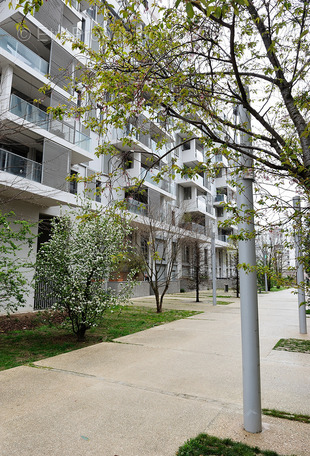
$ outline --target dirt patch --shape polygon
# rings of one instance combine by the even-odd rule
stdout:
[[[0,333],[8,333],[12,331],[33,329],[40,326],[45,325],[56,325],[62,323],[66,317],[62,313],[53,311],[43,311],[41,312],[32,312],[20,314],[15,314],[0,316]]]

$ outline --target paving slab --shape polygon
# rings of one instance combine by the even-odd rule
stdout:
[[[36,362],[33,366],[24,366],[0,372],[0,456],[22,456],[80,456],[172,456],[185,441],[201,432],[242,441],[286,455],[310,456],[310,425],[263,416],[263,433],[253,435],[244,431],[242,424],[242,370],[239,302],[235,301],[227,306],[205,306],[204,313],[117,339],[114,343],[103,343]],[[309,335],[300,336],[298,332],[298,307],[295,296],[288,291],[281,291],[277,293],[259,296],[261,350],[262,407],[310,415],[310,355],[272,350],[275,344],[281,338],[291,337],[309,339]],[[186,308],[192,304],[183,299],[181,306]]]

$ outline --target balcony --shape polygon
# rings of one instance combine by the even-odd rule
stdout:
[[[73,127],[58,120],[50,119],[48,114],[44,111],[12,93],[10,103],[10,112],[15,115],[51,133],[89,152],[91,151],[91,138],[78,131]]]
[[[214,204],[215,206],[219,206],[223,204],[226,204],[227,202],[227,196],[224,194],[217,194],[214,198]]]
[[[143,179],[144,181],[149,183],[167,192],[171,192],[170,183],[168,180],[161,178],[158,183],[154,180],[154,176],[156,179],[156,171],[154,174],[154,170],[149,170],[143,169],[141,172],[140,179]]]
[[[192,176],[194,177],[189,177],[186,175],[182,176],[182,178],[179,174],[178,177],[176,179],[176,183],[185,187],[196,186],[202,188],[204,188],[204,180],[202,176],[198,175]]]
[[[148,205],[138,201],[132,198],[127,198],[125,201],[125,205],[128,211],[139,215],[147,216],[148,214]]]
[[[121,150],[128,151],[130,150],[138,152],[152,153],[161,157],[169,150],[169,146],[165,145],[164,144],[161,148],[157,148],[157,143],[152,138],[149,134],[144,134],[133,129],[128,124],[125,128],[121,128],[113,129],[112,134],[111,143],[116,147]]]
[[[10,103],[10,112],[17,116],[22,118],[29,122],[36,124],[39,127],[48,131],[49,127],[49,118],[48,114],[44,111],[29,103],[17,96],[12,93]]]
[[[192,140],[188,143],[185,143],[182,147],[181,156],[183,163],[188,165],[189,166],[194,166],[198,163],[202,163],[204,159],[203,152],[199,147],[196,141],[197,140]]]
[[[36,162],[26,158],[20,156],[8,151],[4,149],[0,149],[0,170],[21,177],[40,183],[41,183],[42,173],[42,164]]]
[[[38,55],[16,39],[12,36],[0,28],[0,47],[14,57],[19,59],[22,63],[27,65],[41,74],[46,75],[49,71],[49,66],[48,62],[43,59]]]
[[[227,243],[230,241],[229,238],[229,236],[227,235],[225,235],[221,234],[223,235],[218,235],[217,238],[219,241]]]
[[[197,198],[183,201],[183,205],[182,210],[183,208],[184,212],[199,212],[203,214],[207,213],[206,212],[206,201],[203,197],[199,197]]]
[[[206,230],[205,226],[192,222],[185,222],[180,224],[181,227],[187,230],[195,233],[204,235],[206,234]]]
[[[224,155],[220,154],[216,154],[215,156],[214,154],[213,161],[215,163],[222,163],[226,168],[228,165],[228,161],[226,157]]]

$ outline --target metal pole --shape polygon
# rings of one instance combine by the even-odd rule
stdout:
[[[244,220],[239,225],[239,234],[246,233],[250,235],[248,238],[239,241],[239,263],[249,265],[249,271],[245,271],[242,267],[240,270],[240,295],[241,317],[242,351],[243,377],[243,405],[244,427],[245,430],[252,433],[262,432],[261,405],[260,363],[257,286],[257,275],[255,269],[256,264],[255,245],[255,238],[250,236],[254,231],[253,200],[253,161],[244,155],[241,158],[241,163],[242,169],[238,179],[239,186],[237,197],[237,204],[239,212],[244,216]],[[244,110],[239,109],[239,119],[240,123],[246,125],[250,128],[250,121],[249,114]],[[246,145],[251,143],[248,135],[243,134],[240,140],[240,144]]]
[[[212,268],[212,280],[213,300],[213,305],[216,306],[216,286],[217,288],[216,281],[216,259],[215,240],[215,232],[213,228],[212,232],[211,241],[211,248]]]
[[[304,268],[302,262],[300,258],[302,254],[300,246],[301,244],[301,234],[297,227],[295,234],[295,238],[294,236],[295,244],[295,249],[297,272],[298,301],[299,319],[299,330],[300,334],[307,334],[306,308],[306,303],[304,281]],[[300,204],[300,196],[293,197],[293,206],[296,212],[300,212],[301,207]]]

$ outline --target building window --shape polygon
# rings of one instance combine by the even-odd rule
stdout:
[[[191,146],[191,142],[189,141],[188,141],[183,144],[182,145],[182,150],[190,150]]]
[[[192,191],[191,187],[184,187],[184,200],[190,200],[191,198],[191,193],[192,195],[191,189]]]
[[[96,202],[101,202],[102,183],[100,181],[96,181],[96,187],[95,198]]]
[[[207,265],[208,263],[208,250],[206,249],[204,249],[204,264]]]
[[[148,260],[148,243],[147,239],[143,238],[141,238],[141,249],[143,257],[147,260]]]
[[[222,217],[224,214],[224,209],[223,207],[220,207],[216,208],[216,213],[217,217]]]
[[[69,191],[72,194],[77,194],[78,190],[78,183],[76,179],[73,180],[70,180]],[[71,170],[70,175],[71,178],[75,177],[76,178],[77,178],[77,173],[73,170]]]
[[[183,251],[183,263],[189,263],[190,261],[190,250],[189,246],[184,246]]]

